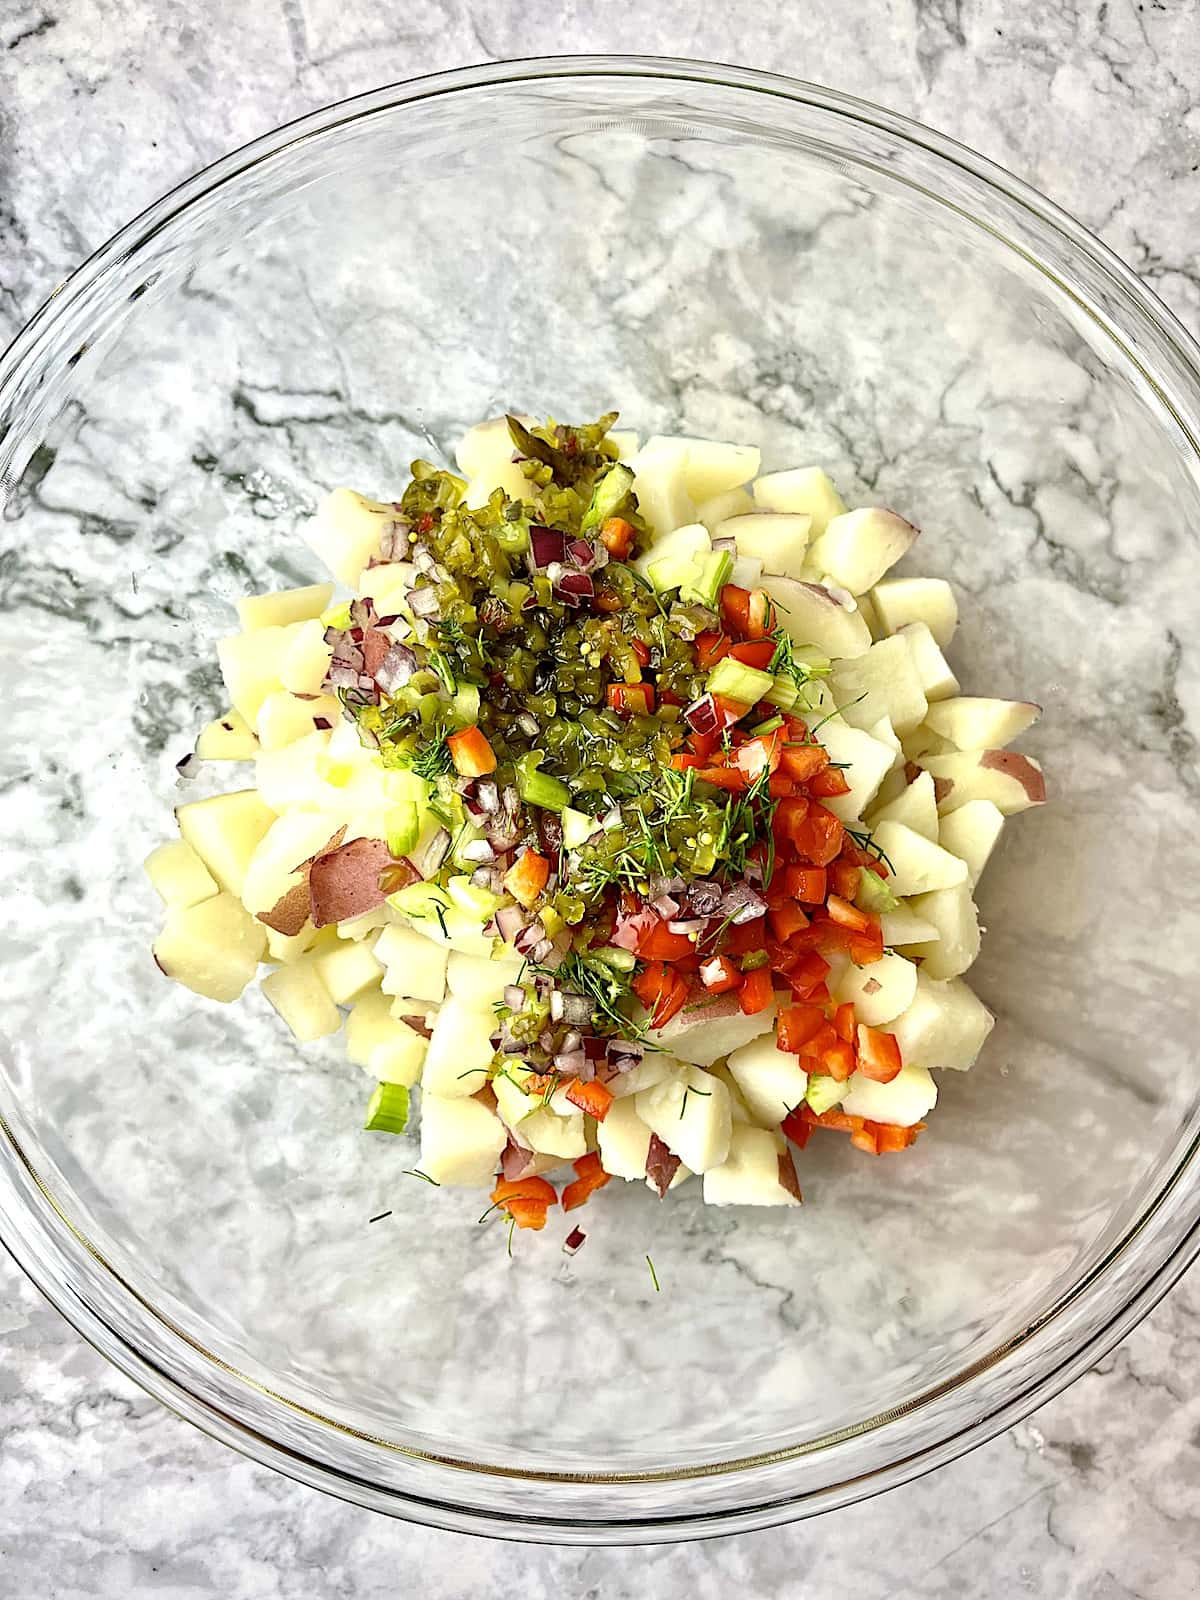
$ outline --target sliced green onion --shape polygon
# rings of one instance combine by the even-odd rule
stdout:
[[[382,1131],[394,1134],[403,1134],[407,1125],[409,1110],[409,1092],[406,1086],[392,1083],[380,1083],[371,1096],[367,1109],[367,1119],[364,1124],[365,1131]]]

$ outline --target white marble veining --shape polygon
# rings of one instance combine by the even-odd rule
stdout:
[[[0,1418],[0,1590],[18,1595],[371,1596],[422,1587],[434,1599],[520,1590],[549,1595],[799,1594],[1184,1597],[1200,1586],[1200,1424],[1194,1278],[1092,1374],[1026,1424],[946,1470],[884,1498],[805,1526],[681,1549],[562,1552],[486,1544],[391,1523],[318,1497],[235,1458],[169,1416],[96,1359],[11,1270],[5,1268]],[[1200,200],[1200,53],[1191,6],[858,5],[842,24],[816,8],[763,5],[741,19],[706,20],[676,0],[641,7],[637,40],[613,38],[612,9],[580,3],[531,12],[509,5],[469,8],[451,0],[388,10],[352,0],[284,0],[278,11],[255,14],[233,0],[198,12],[163,0],[132,0],[116,21],[104,0],[8,8],[0,20],[0,337],[14,330],[56,281],[128,215],[223,150],[310,107],[394,78],[479,59],[630,46],[775,68],[863,93],[944,128],[1038,183],[1116,245],[1194,327],[1200,318],[1200,263],[1194,251]]]

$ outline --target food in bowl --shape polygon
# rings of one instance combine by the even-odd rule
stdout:
[[[334,489],[307,532],[307,540],[351,598],[326,583],[238,601],[242,630],[218,645],[231,710],[199,734],[197,760],[255,762],[255,786],[179,806],[179,838],[153,851],[146,868],[168,911],[153,953],[163,973],[211,1000],[234,1001],[267,961],[262,991],[300,1043],[345,1030],[346,1054],[373,1079],[366,1128],[401,1133],[420,1085],[420,1175],[439,1185],[485,1188],[518,1227],[541,1230],[553,1205],[572,1211],[613,1178],[646,1182],[661,1195],[698,1173],[707,1204],[798,1205],[801,1197],[793,1156],[818,1128],[846,1132],[857,1149],[880,1156],[911,1146],[938,1098],[932,1070],[972,1066],[993,1020],[963,979],[981,944],[973,891],[1009,816],[1046,799],[1040,765],[1008,747],[1039,715],[1032,703],[963,695],[944,654],[958,621],[954,593],[942,578],[886,576],[917,539],[917,528],[889,509],[847,507],[819,467],[760,474],[760,451],[740,444],[614,432],[615,412],[581,428],[503,416],[470,429],[457,448],[458,475],[420,460],[396,503]]]

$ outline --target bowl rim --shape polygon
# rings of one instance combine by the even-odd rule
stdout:
[[[938,1406],[1023,1349],[1025,1379],[989,1410],[965,1422],[952,1416],[908,1453],[814,1489],[774,1492],[728,1509],[641,1515],[634,1511],[601,1521],[568,1514],[514,1515],[445,1497],[379,1486],[265,1434],[229,1400],[220,1406],[188,1381],[187,1368],[161,1363],[135,1337],[67,1287],[32,1241],[5,1225],[0,1240],[18,1265],[90,1344],[169,1408],[251,1458],[346,1500],[443,1528],[515,1539],[577,1543],[631,1543],[715,1536],[784,1522],[868,1497],[940,1466],[1022,1419],[1092,1365],[1146,1315],[1200,1253],[1200,1192],[1186,1180],[1200,1150],[1200,1135],[1193,1137],[1139,1215],[1096,1264],[1021,1332],[910,1401],[852,1427],[790,1448],[656,1473],[600,1474],[600,1481],[635,1487],[650,1481],[681,1485],[699,1478],[733,1477],[806,1457]],[[591,55],[492,62],[403,80],[319,108],[259,136],[182,181],[132,219],[57,286],[0,356],[0,445],[7,413],[67,314],[190,206],[291,146],[307,143],[361,118],[465,91],[564,80],[613,78],[702,85],[770,96],[875,130],[960,171],[1076,253],[1097,275],[1098,290],[1109,287],[1165,341],[1195,394],[1191,405],[1166,390],[1098,308],[1028,248],[999,235],[1092,316],[1133,362],[1200,458],[1200,347],[1167,306],[1102,242],[1031,186],[944,134],[850,94],[755,69],[672,57]],[[44,1242],[61,1260],[72,1254],[104,1269],[128,1300],[176,1341],[257,1394],[345,1434],[355,1431],[268,1389],[203,1348],[134,1290],[70,1219],[27,1155],[17,1126],[0,1112],[0,1216],[29,1214],[33,1197]],[[597,1481],[597,1475],[509,1469],[447,1458],[373,1437],[370,1441],[422,1463],[486,1477],[497,1472],[543,1488]],[[1130,1281],[1104,1321],[1072,1330],[1064,1348],[1058,1327],[1122,1258]],[[1174,1208],[1180,1213],[1135,1271],[1127,1259],[1131,1245]],[[5,467],[0,494],[14,481]]]

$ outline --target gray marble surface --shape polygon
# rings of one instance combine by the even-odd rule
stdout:
[[[70,267],[163,189],[239,142],[309,108],[388,80],[486,58],[625,47],[743,62],[817,79],[882,101],[953,133],[1038,184],[1111,242],[1195,329],[1200,323],[1200,20],[1195,4],[1065,5],[862,3],[844,9],[766,4],[715,19],[674,0],[641,5],[636,38],[614,38],[613,10],[586,1],[537,9],[431,0],[386,9],[354,0],[284,0],[277,10],[221,0],[199,12],[168,0],[88,0],[27,6],[9,0],[0,10],[0,340],[9,336]],[[638,1551],[561,1551],[489,1544],[403,1526],[324,1499],[234,1457],[162,1410],[100,1361],[6,1264],[0,1266],[0,1593],[18,1596],[371,1596],[422,1589],[432,1598],[510,1592],[569,1595],[837,1595],[1181,1597],[1200,1590],[1200,1357],[1194,1275],[1115,1353],[1037,1416],[952,1467],[881,1499],[806,1525],[702,1545]]]

